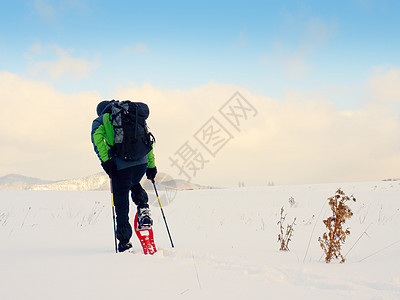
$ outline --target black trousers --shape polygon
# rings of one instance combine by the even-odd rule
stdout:
[[[113,196],[115,208],[117,225],[116,234],[118,240],[122,243],[128,243],[132,235],[132,228],[129,221],[129,191],[131,191],[132,200],[138,208],[148,208],[148,196],[146,192],[140,184],[140,181],[146,172],[147,164],[144,164],[135,166],[120,170],[115,173],[112,178]]]

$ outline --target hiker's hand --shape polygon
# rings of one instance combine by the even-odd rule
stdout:
[[[148,179],[152,181],[154,181],[155,177],[157,173],[157,168],[155,167],[153,168],[147,168],[146,173],[146,175],[147,179]]]
[[[110,159],[101,164],[104,170],[108,175],[110,178],[115,174],[116,168],[116,166],[114,162]]]

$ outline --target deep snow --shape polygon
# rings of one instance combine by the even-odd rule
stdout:
[[[172,202],[164,209],[175,247],[171,248],[159,207],[152,206],[156,244],[159,250],[154,256],[144,256],[135,235],[131,238],[135,249],[133,253],[114,254],[110,193],[106,192],[14,191],[0,191],[0,242],[0,299],[244,299],[396,299],[400,299],[400,181],[388,182],[376,182],[199,190],[177,192]],[[348,195],[354,194],[358,202],[349,204],[355,214],[346,224],[352,232],[342,248],[347,260],[343,265],[336,261],[326,265],[318,240],[325,230],[322,220],[330,213],[327,198],[334,195],[339,186]],[[287,213],[287,223],[297,218],[292,240],[289,245],[290,251],[281,252],[277,241],[279,213],[282,205]],[[159,186],[162,200],[167,193]],[[289,205],[289,197],[294,197],[295,205]],[[154,201],[156,196],[149,194]]]

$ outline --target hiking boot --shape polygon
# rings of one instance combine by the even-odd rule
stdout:
[[[150,209],[148,208],[138,208],[138,228],[139,230],[144,229],[149,229],[153,225],[153,221],[151,218]]]
[[[129,242],[125,243],[121,243],[121,241],[118,246],[118,252],[123,252],[131,248],[132,248],[132,244]]]

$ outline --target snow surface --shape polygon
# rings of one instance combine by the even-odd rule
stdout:
[[[33,191],[0,191],[0,299],[302,299],[400,299],[400,182],[389,182],[378,182],[201,190],[176,192],[174,200],[164,210],[175,246],[171,248],[159,207],[152,206],[156,244],[159,250],[154,256],[143,256],[138,240],[133,235],[134,253],[114,253],[113,232],[110,194],[105,191],[89,192]],[[345,224],[352,230],[342,250],[347,260],[343,265],[336,261],[326,265],[318,240],[325,230],[322,220],[330,214],[327,198],[333,195],[340,186],[347,195],[354,195],[358,202],[349,204],[355,215]],[[297,218],[294,235],[289,245],[290,251],[281,252],[277,241],[279,213],[282,205],[287,213],[287,223]],[[295,205],[289,205],[289,197],[294,197]],[[164,200],[166,191],[160,191]]]

